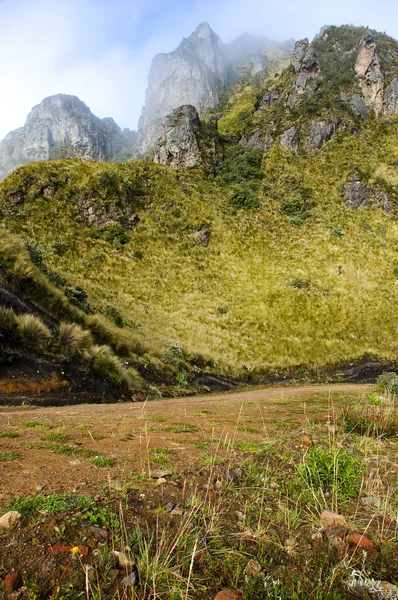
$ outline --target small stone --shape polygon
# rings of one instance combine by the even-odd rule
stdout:
[[[107,578],[112,582],[116,580],[119,574],[119,573],[118,569],[110,569],[108,572]]]
[[[150,476],[155,479],[163,478],[172,475],[172,471],[168,470],[160,469],[150,470]]]
[[[393,593],[398,594],[398,587],[386,581],[381,581],[380,584],[380,586],[384,591]]]
[[[215,484],[215,488],[218,490],[222,489],[223,485],[222,481],[218,480],[217,480]]]
[[[175,503],[171,501],[172,502],[170,502],[166,505],[165,509],[169,512],[173,511],[173,509],[174,509],[176,505]]]
[[[137,582],[137,576],[135,572],[132,573],[124,577],[120,582],[120,586],[123,588],[133,587]]]
[[[272,490],[276,490],[280,488],[279,484],[278,484],[275,482],[271,482],[270,486],[269,486]]]
[[[244,571],[245,576],[249,577],[252,576],[259,575],[262,571],[262,567],[260,563],[256,560],[252,558],[247,564]]]
[[[106,541],[109,537],[109,532],[99,527],[95,526],[90,526],[88,530],[88,532],[97,542]]]
[[[240,600],[243,598],[243,594],[239,591],[237,591],[226,589],[224,589],[218,593],[215,597],[214,600]]]
[[[348,526],[344,516],[330,511],[323,511],[321,515],[321,526],[324,531],[331,527],[338,525],[340,525],[348,529]]]
[[[135,564],[133,560],[132,560],[124,553],[123,552],[113,551],[111,554],[117,558],[118,564],[121,567],[126,569],[134,567]]]
[[[92,565],[86,564],[84,566],[84,570],[87,580],[92,584],[96,583],[97,577],[96,570]]]
[[[311,537],[312,541],[317,542],[321,542],[323,539],[322,533],[320,532],[315,532]]]
[[[370,496],[359,499],[361,503],[365,508],[380,507],[381,501],[379,497],[375,496]]]
[[[157,486],[159,486],[163,485],[168,482],[167,481],[165,478],[159,478],[156,483]]]
[[[182,516],[184,511],[183,510],[181,507],[176,506],[171,512],[171,515],[178,516]]]
[[[41,485],[36,485],[35,488],[36,492],[39,493],[43,491],[44,487]]]
[[[244,521],[245,515],[240,511],[235,511],[235,513],[237,517],[240,522]]]
[[[21,518],[21,514],[19,512],[15,511],[10,511],[3,515],[0,519],[0,530],[3,530],[10,531],[16,528],[19,523]]]
[[[349,545],[361,548],[367,552],[373,552],[375,549],[375,545],[370,539],[363,535],[358,533],[353,533],[346,536],[346,541]]]
[[[21,577],[19,573],[17,572],[13,572],[8,574],[7,574],[4,581],[5,589],[9,593],[13,592],[17,589],[21,582]]]

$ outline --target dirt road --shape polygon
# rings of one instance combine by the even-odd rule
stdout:
[[[202,463],[211,453],[215,441],[218,447],[234,447],[244,450],[254,449],[277,432],[283,430],[292,431],[309,426],[311,422],[330,421],[332,412],[344,403],[374,388],[374,386],[341,384],[256,389],[228,394],[162,400],[144,403],[88,405],[42,408],[0,408],[0,503],[7,502],[12,495],[63,492],[94,493],[104,486],[137,479],[156,466],[182,473]],[[99,468],[91,461],[97,455],[109,458],[113,466]]]

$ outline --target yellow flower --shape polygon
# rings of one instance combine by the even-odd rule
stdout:
[[[79,548],[78,546],[74,546],[71,550],[71,553],[74,554],[80,553],[79,552]]]

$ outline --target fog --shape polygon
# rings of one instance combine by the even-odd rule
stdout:
[[[95,114],[101,117],[112,116],[121,127],[135,128],[144,102],[148,73],[152,57],[159,52],[169,52],[194,30],[199,22],[207,21],[226,43],[246,31],[278,40],[292,38],[313,37],[322,25],[350,23],[357,25],[367,25],[398,38],[398,6],[394,0],[350,0],[321,3],[309,0],[288,0],[283,3],[260,0],[218,0],[216,4],[209,0],[162,1],[158,0],[67,0],[0,0],[0,47],[1,51],[0,140],[9,131],[23,125],[30,109],[48,95],[59,93],[75,94],[88,105]]]

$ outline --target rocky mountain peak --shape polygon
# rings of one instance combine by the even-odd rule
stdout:
[[[0,144],[0,181],[15,169],[24,164],[41,160],[76,157],[88,160],[105,161],[114,159],[118,152],[125,148],[127,137],[121,135],[121,130],[112,118],[100,119],[93,114],[84,102],[72,95],[58,94],[47,98],[31,110],[23,127],[9,133]]]
[[[139,151],[143,153],[151,149],[156,143],[162,133],[162,119],[181,105],[193,105],[200,114],[218,105],[223,92],[231,77],[231,72],[227,61],[223,53],[221,41],[207,23],[202,23],[197,28],[188,38],[183,40],[176,50],[168,54],[159,54],[153,59],[150,71],[145,105],[139,124]]]

